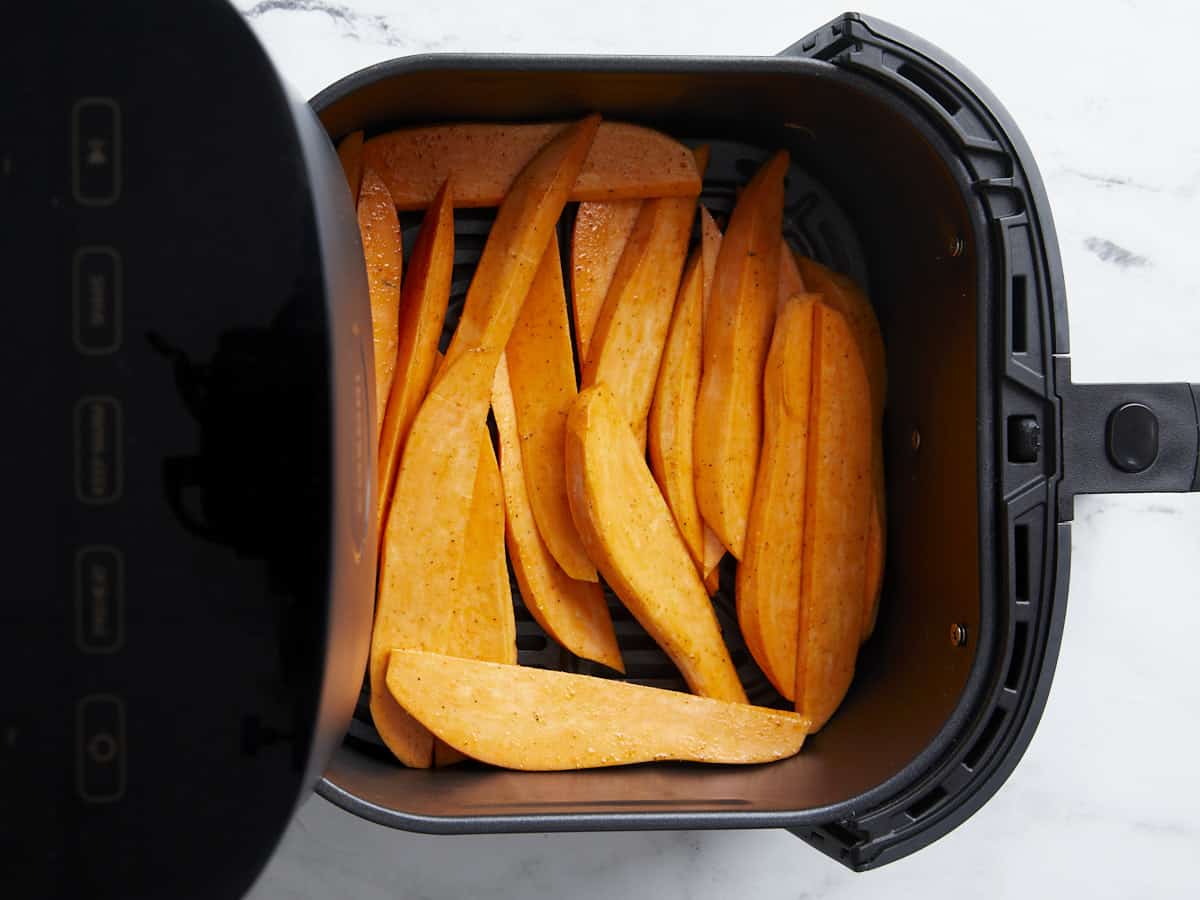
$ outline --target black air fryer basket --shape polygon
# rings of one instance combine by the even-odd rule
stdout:
[[[349,734],[317,789],[324,797],[372,822],[435,833],[757,827],[782,827],[855,870],[879,866],[927,845],[979,809],[1012,771],[1031,738],[1045,704],[1061,639],[1067,593],[1073,495],[1084,492],[1187,490],[1196,486],[1197,412],[1189,385],[1073,385],[1070,380],[1064,277],[1049,206],[1029,149],[1003,107],[965,68],[937,49],[893,26],[849,13],[770,59],[430,56],[394,60],[355,73],[312,101],[331,136],[442,121],[564,119],[590,111],[655,127],[713,150],[702,201],[717,214],[729,213],[736,192],[772,148],[791,151],[784,228],[794,247],[865,284],[879,315],[888,351],[889,398],[885,429],[889,535],[885,589],[876,634],[862,649],[853,687],[834,719],[793,759],[753,768],[656,765],[577,773],[523,773],[464,768],[431,773],[399,768],[375,736],[363,697]],[[631,680],[678,687],[676,670],[617,601],[610,602]],[[734,623],[731,571],[724,571],[716,603],[732,654],[754,703],[780,700],[749,656]],[[486,233],[488,214],[459,211],[453,313],[458,309]],[[521,664],[594,671],[552,644],[518,604],[518,641]],[[404,229],[410,246],[418,219]]]

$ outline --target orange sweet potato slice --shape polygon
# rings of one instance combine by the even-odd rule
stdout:
[[[805,292],[805,286],[795,255],[792,251],[785,237],[781,242],[779,276],[777,298],[778,307],[782,307],[784,303],[794,296]]]
[[[578,356],[581,363],[586,361],[595,325],[624,248],[636,222],[642,204],[640,200],[580,202],[573,227],[570,265],[572,302]]]
[[[598,582],[574,580],[566,574],[550,552],[536,525],[527,482],[506,356],[502,356],[497,368],[492,396],[492,407],[499,437],[502,476],[505,497],[507,546],[524,604],[541,627],[557,642],[572,653],[622,672],[624,668],[614,629],[602,589]],[[564,448],[560,445],[560,468]]]
[[[706,207],[700,206],[701,238],[701,248],[704,268],[703,321],[707,322],[711,303],[712,291],[717,262],[723,237],[719,227]]]
[[[871,387],[862,353],[847,318],[829,304],[814,305],[811,409],[808,437],[798,639],[795,669],[795,709],[812,719],[814,730],[823,726],[840,703],[851,682],[863,630],[867,535],[872,511],[872,448],[874,435]]]
[[[352,199],[357,205],[362,177],[362,162],[363,132],[359,130],[346,135],[338,145],[337,153],[347,180]]]
[[[780,151],[759,169],[740,197],[722,241],[716,265],[709,314],[705,323],[703,368],[696,423],[697,500],[705,520],[733,555],[741,559],[761,441],[762,399],[762,372],[777,305],[784,177],[789,163],[788,153]]]
[[[722,239],[722,234],[716,222],[706,208],[701,206],[700,211],[701,233],[701,247],[704,275],[702,321],[707,322],[711,300],[713,279]],[[725,547],[706,521],[703,526],[703,573],[706,587],[711,595],[716,593],[719,587],[719,565],[726,552]]]
[[[403,446],[412,422],[426,393],[433,374],[438,342],[443,326],[450,294],[454,252],[453,196],[451,184],[446,182],[425,217],[410,260],[401,298],[395,375],[384,415],[380,442],[378,472],[380,491],[378,507],[378,530],[381,540]]]
[[[863,640],[870,636],[876,620],[885,564],[886,524],[886,500],[881,429],[887,386],[886,359],[880,326],[870,303],[866,296],[850,278],[835,272],[810,259],[797,256],[797,262],[803,278],[813,291],[821,293],[829,305],[838,310],[845,316],[858,343],[865,362],[870,383],[874,418],[874,439],[872,468],[873,490],[875,510],[871,521],[867,547],[868,573],[864,601],[866,605]]]
[[[542,147],[565,129],[565,124],[457,124],[404,129],[370,138],[363,146],[364,163],[382,174],[399,209],[421,209],[430,203],[438,187],[448,177],[456,179],[456,202],[461,207],[498,206],[515,178]],[[627,123],[604,122],[599,128],[589,154],[570,190],[570,200],[591,201],[697,195],[700,191],[700,177],[688,148],[663,133]]]
[[[598,576],[572,521],[567,499],[563,461],[566,416],[577,392],[558,242],[553,233],[505,350],[516,413],[528,494],[538,529],[548,549],[568,576],[577,580],[598,581]]]
[[[386,682],[396,700],[448,744],[481,761],[508,768],[535,771],[569,770],[667,760],[738,764],[770,762],[796,754],[802,746],[810,722],[795,713],[692,696],[679,692],[557,671],[500,665],[412,651],[394,652]]]
[[[738,702],[747,700],[726,648],[711,603],[692,559],[645,461],[644,453],[609,387],[603,383],[581,391],[568,415],[566,449],[567,484],[573,517],[590,555],[621,600],[678,667],[691,689],[699,695]]]
[[[433,384],[415,418],[404,447],[386,527],[370,660],[371,714],[382,740],[402,762],[411,766],[428,767],[432,758],[433,736],[392,700],[384,686],[388,654],[396,647],[441,651],[451,644],[448,615],[457,594],[464,556],[465,535],[478,466],[478,431],[486,417],[496,365],[511,332],[550,237],[594,135],[598,120],[592,116],[559,133],[521,172],[501,206],[471,283],[458,329]]]
[[[649,420],[648,438],[651,469],[696,565],[703,575],[703,525],[696,502],[693,460],[694,416],[700,376],[703,273],[701,253],[694,252],[689,261],[680,287],[660,368]]]
[[[738,619],[744,639],[760,668],[784,697],[794,698],[804,532],[813,367],[814,300],[811,296],[794,295],[781,306],[764,372],[764,437],[748,525],[745,555],[737,569],[736,598]]]
[[[488,430],[485,426],[481,430],[479,465],[466,534],[466,554],[462,569],[462,588],[451,614],[451,634],[455,643],[447,648],[447,653],[458,657],[512,665],[517,663],[515,620],[503,542],[505,516],[504,497],[499,470]],[[443,766],[462,760],[461,753],[437,741],[434,752],[435,765]]]
[[[400,228],[396,212],[386,185],[375,171],[367,169],[363,174],[357,210],[358,223],[365,256],[371,308],[375,365],[376,435],[381,427],[396,364],[402,267],[402,249]]]
[[[593,333],[589,353],[582,371],[581,384],[585,388],[602,382],[608,384],[644,448],[646,441],[646,426],[658,372],[686,256],[695,214],[695,197],[672,197],[645,201],[612,280]],[[708,160],[708,147],[696,150],[696,167],[703,173]]]
[[[560,132],[524,170],[500,207],[466,297],[463,312],[447,353],[443,368],[435,378],[435,391],[450,378],[462,382],[452,387],[484,402],[490,394],[496,364],[509,338],[566,201],[567,195],[600,124],[599,116],[591,116]],[[459,361],[474,358],[474,364],[458,365]]]

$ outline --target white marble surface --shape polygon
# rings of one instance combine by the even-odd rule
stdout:
[[[1200,837],[1200,770],[1195,763],[1200,711],[1200,496],[1085,497],[1078,501],[1066,635],[1048,708],[1028,753],[1006,786],[981,812],[940,842],[881,871],[855,876],[783,832],[544,835],[452,838],[411,835],[369,825],[314,797],[302,810],[254,893],[255,900],[517,897],[789,898],[894,896],[1067,897],[1194,897]],[[1007,105],[1029,139],[1049,186],[1067,275],[1076,380],[1200,380],[1200,118],[1195,115],[1195,32],[1200,22],[1194,3],[1156,2],[944,4],[914,0],[878,0],[864,10],[932,40],[971,67]],[[596,4],[529,0],[417,3],[388,0],[237,0],[286,76],[306,96],[358,67],[390,57],[429,50],[770,54],[842,11],[842,2],[604,0]]]

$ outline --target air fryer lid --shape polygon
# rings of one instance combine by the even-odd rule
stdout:
[[[366,663],[374,558],[367,478],[372,463],[369,313],[354,216],[336,158],[308,106],[290,101],[262,50],[236,12],[223,2],[125,3],[25,4],[12,9],[0,35],[0,89],[6,129],[0,136],[0,249],[9,315],[1,356],[7,482],[0,750],[4,797],[0,828],[0,883],[12,897],[224,897],[244,894],[345,729]]]

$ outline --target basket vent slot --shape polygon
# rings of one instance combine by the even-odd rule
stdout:
[[[947,796],[947,791],[944,787],[938,786],[928,792],[906,810],[906,816],[915,821],[925,816],[941,801]]]
[[[1015,524],[1013,535],[1014,579],[1014,600],[1019,603],[1028,603],[1030,599],[1030,526],[1026,524]]]
[[[898,74],[910,81],[945,109],[950,116],[956,115],[961,108],[961,103],[940,83],[917,67],[906,62],[900,65],[897,70]]]
[[[997,707],[992,713],[985,727],[979,737],[963,759],[963,765],[970,770],[975,769],[995,739],[1003,723],[1005,713],[1002,708]]]
[[[1016,275],[1012,278],[1011,293],[1011,351],[1015,354],[1027,353],[1029,345],[1028,334],[1028,318],[1027,283],[1025,275]]]
[[[1015,691],[1020,681],[1026,655],[1029,627],[1027,622],[1019,621],[1015,625],[1014,638],[1011,659],[1004,686],[1009,690]]]

